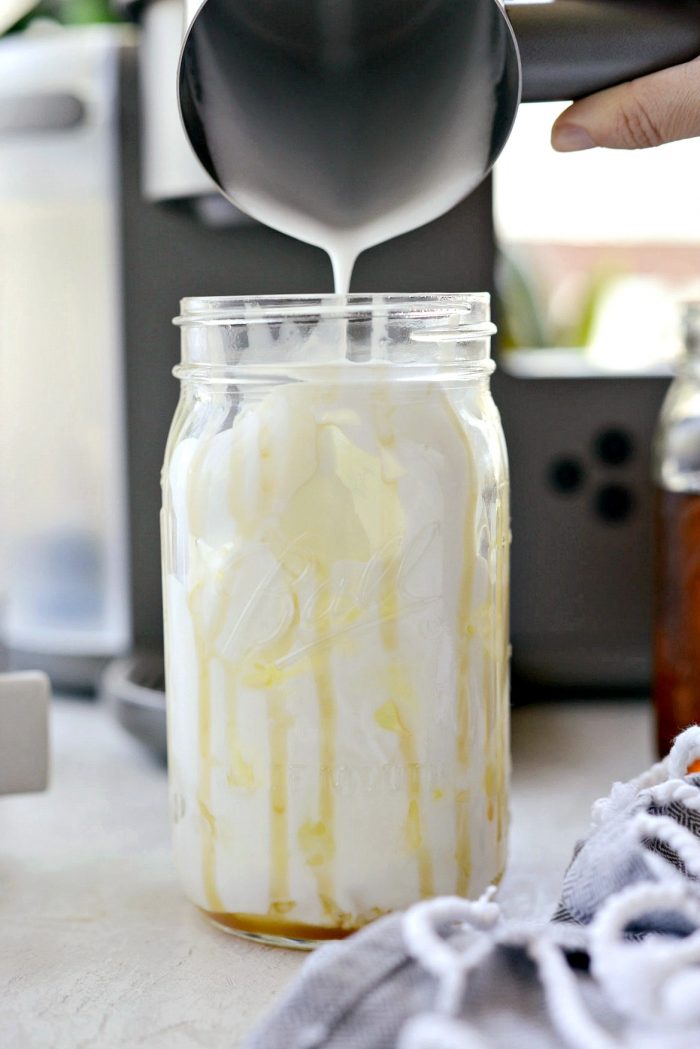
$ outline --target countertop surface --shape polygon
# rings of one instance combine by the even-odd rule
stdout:
[[[115,724],[107,710],[92,703],[57,698],[52,709],[52,783],[47,794],[0,798],[0,1045],[5,1049],[193,1049],[208,1047],[233,1049],[302,965],[307,955],[259,946],[212,929],[181,896],[171,860],[165,770]],[[587,830],[591,802],[608,791],[612,780],[628,778],[652,763],[650,712],[645,701],[582,701],[524,707],[513,712],[513,762],[512,825],[509,866],[498,896],[507,915],[540,918],[550,915],[575,840]]]

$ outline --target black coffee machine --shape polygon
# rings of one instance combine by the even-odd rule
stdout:
[[[161,578],[159,541],[160,467],[179,388],[170,374],[179,357],[178,331],[170,324],[182,296],[331,292],[331,266],[325,253],[252,221],[223,199],[195,160],[180,125],[174,86],[182,29],[182,0],[154,0],[131,10],[141,23],[139,45],[123,48],[120,67],[121,219],[127,402],[131,594],[135,656],[109,667],[103,682],[125,724],[159,748],[164,748]],[[512,472],[512,635],[515,675],[546,685],[589,688],[644,687],[649,675],[651,492],[648,454],[653,426],[668,380],[665,376],[620,378],[578,374],[537,374],[524,354],[502,360],[493,385],[510,449]],[[695,13],[667,25],[657,5],[613,0],[555,0],[553,5],[527,4],[510,8],[523,61],[523,100],[562,99],[566,83],[571,97],[639,72],[642,39],[651,70],[700,52],[700,21]],[[494,290],[496,253],[493,226],[491,180],[437,221],[365,252],[353,274],[353,290],[384,292]],[[590,484],[574,499],[565,479],[571,460],[587,462]]]

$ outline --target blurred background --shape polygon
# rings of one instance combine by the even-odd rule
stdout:
[[[93,691],[108,665],[108,688],[125,702],[159,703],[162,689],[160,577],[158,540],[159,468],[178,390],[170,372],[178,357],[177,332],[169,325],[182,295],[330,291],[331,267],[323,253],[258,225],[216,194],[179,128],[174,81],[184,15],[179,0],[115,4],[105,0],[4,0],[0,5],[0,537],[1,639],[5,666],[46,668],[60,689]],[[644,689],[649,679],[652,490],[648,460],[654,424],[679,345],[678,303],[700,297],[700,215],[694,205],[700,145],[690,141],[635,155],[596,150],[577,156],[554,155],[549,144],[550,126],[563,104],[522,105],[516,127],[492,178],[449,215],[360,257],[353,291],[493,291],[500,333],[496,393],[510,446],[513,472],[513,642],[516,677],[527,683],[580,690]]]
[[[512,135],[496,168],[494,206],[501,257],[498,274],[502,306],[502,344],[503,348],[574,347],[590,362],[611,369],[639,370],[672,360],[679,347],[678,303],[700,297],[700,212],[692,205],[700,155],[700,145],[694,139],[643,152],[597,150],[571,155],[556,154],[549,145],[550,128],[564,106],[558,102],[522,106]]]
[[[4,0],[0,7],[0,196],[0,474],[3,480],[0,537],[3,642],[13,651],[12,667],[46,666],[69,685],[90,689],[106,657],[129,647],[131,634],[127,592],[124,396],[118,235],[116,208],[118,172],[115,112],[118,48],[128,32],[106,0],[47,0],[35,5],[19,0]]]

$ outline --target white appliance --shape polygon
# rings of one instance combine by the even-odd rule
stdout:
[[[2,635],[12,667],[46,668],[57,685],[90,687],[105,660],[126,650],[130,644],[125,456],[123,354],[118,221],[117,96],[119,53],[130,33],[121,27],[95,26],[23,33],[0,40],[0,434],[0,591],[4,592]]]

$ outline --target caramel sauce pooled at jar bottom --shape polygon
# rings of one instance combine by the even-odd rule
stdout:
[[[656,557],[653,696],[656,718],[657,743],[660,756],[667,754],[675,736],[689,725],[700,721],[700,493],[678,493],[659,490],[656,495]]]
[[[288,921],[281,917],[266,915],[235,913],[219,913],[199,908],[202,914],[215,924],[227,930],[257,939],[268,940],[300,941],[300,946],[313,943],[347,938],[369,923],[385,916],[391,912],[376,910],[363,918],[360,922],[347,925],[315,925]],[[502,880],[504,871],[500,870],[493,879],[492,884],[498,886]]]
[[[268,915],[218,913],[207,911],[202,909],[202,913],[211,921],[226,929],[256,938],[265,938],[314,942],[347,938],[359,929],[362,925],[355,925],[346,927],[313,925],[297,922],[290,922],[280,918]],[[380,913],[372,916],[372,920],[382,916]]]

